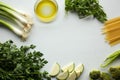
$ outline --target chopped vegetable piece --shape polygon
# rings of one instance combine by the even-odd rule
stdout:
[[[48,74],[51,76],[55,76],[59,74],[60,70],[60,65],[57,63],[55,63],[52,68],[51,72]]]
[[[57,79],[62,80],[66,80],[69,75],[69,73],[66,69],[66,71],[64,71],[57,75]]]
[[[75,63],[72,62],[66,65],[62,68],[62,72],[63,71],[69,70],[67,71],[72,72],[75,68]]]

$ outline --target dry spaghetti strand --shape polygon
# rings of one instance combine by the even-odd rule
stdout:
[[[116,17],[116,18],[111,19],[105,22],[104,26],[102,30],[103,34],[105,34],[105,38],[108,43],[112,46],[120,43],[120,17]]]
[[[116,17],[116,18],[111,19],[105,22],[105,25],[107,25],[111,23],[113,23],[119,21],[120,21],[120,17]]]

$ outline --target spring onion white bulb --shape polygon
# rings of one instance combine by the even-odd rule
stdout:
[[[1,19],[1,17],[0,18],[0,24],[3,24],[4,25],[15,33],[19,36],[20,36],[24,39],[26,39],[28,35],[26,34],[31,30],[33,23],[33,21],[31,17],[27,14],[20,12],[20,10],[15,9],[10,6],[9,5],[5,3],[0,1],[0,16],[7,18],[9,19],[9,20],[8,20],[6,19]],[[10,20],[9,22],[10,19],[12,22],[18,25],[20,27],[16,27],[15,25],[10,24]]]

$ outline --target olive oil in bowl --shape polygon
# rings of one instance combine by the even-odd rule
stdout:
[[[57,14],[58,10],[58,6],[55,0],[38,0],[35,5],[34,9],[35,13],[40,20],[44,22],[50,22],[54,20]]]

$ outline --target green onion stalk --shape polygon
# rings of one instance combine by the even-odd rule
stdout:
[[[3,2],[0,1],[0,25],[1,24],[5,26],[15,33],[19,36],[21,36],[23,40],[27,40],[25,39],[29,36],[27,35],[30,30],[31,30],[33,23],[33,21],[31,17],[27,14],[20,12],[20,11],[13,8],[7,4]],[[12,25],[11,23],[10,25],[10,21],[11,21],[19,26],[17,26],[17,27]],[[8,19],[2,19],[1,17],[4,17]],[[20,28],[22,29],[19,29]]]
[[[6,4],[2,2],[0,2],[0,6],[6,8],[7,8],[15,13],[16,13],[23,17],[27,20],[30,25],[34,24],[33,23],[33,22],[30,16],[29,15],[24,13],[19,10],[17,10]]]
[[[25,26],[19,21],[11,16],[10,16],[6,13],[2,11],[0,11],[1,18],[2,17],[6,17],[10,19],[12,19],[10,20],[18,24],[20,28],[21,27],[25,32],[31,31],[29,30],[31,29]]]
[[[9,23],[4,20],[0,19],[0,24],[4,25],[5,26],[16,34],[22,38],[22,40],[26,40],[26,39],[28,35],[27,33],[22,30],[19,29],[15,27]]]

